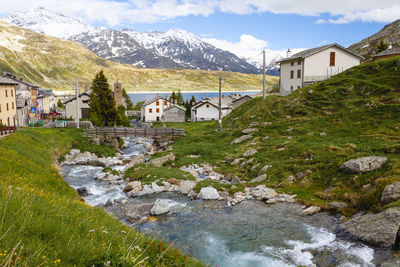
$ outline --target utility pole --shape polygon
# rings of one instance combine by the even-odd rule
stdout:
[[[223,78],[219,77],[219,130],[221,133],[222,129],[222,79]]]
[[[78,81],[78,77],[76,80],[76,87],[75,85],[76,93],[76,116],[77,128],[79,128],[79,108],[80,110],[79,105],[80,105],[79,100],[79,94]]]
[[[265,50],[263,50],[263,99],[267,98],[266,97],[266,90],[265,92],[266,88],[265,88],[266,86],[266,75],[265,77],[266,73],[265,74],[266,70],[266,65]]]

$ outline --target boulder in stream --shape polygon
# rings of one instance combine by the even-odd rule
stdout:
[[[220,195],[216,189],[210,186],[209,187],[205,187],[201,189],[199,195],[198,193],[198,198],[206,200],[216,200],[220,198]]]
[[[319,207],[315,206],[311,206],[307,208],[302,211],[302,214],[305,215],[311,215],[316,213],[320,211],[322,209]]]
[[[129,221],[134,222],[140,220],[143,216],[147,216],[151,214],[150,212],[155,203],[144,203],[142,204],[126,206],[124,211],[125,215]]]
[[[150,213],[153,215],[158,215],[162,214],[167,213],[170,211],[170,207],[168,201],[164,199],[157,199],[153,207],[151,208]]]

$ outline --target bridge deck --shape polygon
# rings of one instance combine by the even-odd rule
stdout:
[[[167,128],[143,128],[121,127],[97,127],[92,129],[86,129],[86,136],[89,137],[98,136],[102,136],[107,135],[117,137],[146,137],[150,138],[167,136],[180,137],[185,135],[184,129]]]

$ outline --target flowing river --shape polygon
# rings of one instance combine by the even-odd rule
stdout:
[[[245,201],[235,207],[227,207],[224,201],[214,201],[192,200],[185,196],[172,193],[161,193],[129,198],[123,192],[124,184],[112,184],[94,179],[104,168],[81,165],[63,166],[63,175],[66,182],[76,189],[84,186],[90,194],[84,198],[91,206],[101,206],[108,212],[130,226],[130,223],[115,205],[104,205],[111,199],[129,205],[153,202],[157,199],[166,199],[170,202],[171,210],[168,214],[158,216],[156,220],[133,225],[138,231],[173,243],[178,248],[192,256],[212,266],[225,267],[236,266],[240,267],[277,266],[378,266],[384,262],[390,262],[392,266],[398,266],[390,250],[375,249],[359,243],[341,239],[334,234],[339,221],[336,217],[323,213],[318,213],[311,216],[302,216],[300,204],[278,203],[270,206],[261,201],[253,200]],[[130,158],[146,151],[143,145],[131,141],[127,148],[122,151],[121,158]],[[125,166],[114,166],[113,169],[123,171]]]

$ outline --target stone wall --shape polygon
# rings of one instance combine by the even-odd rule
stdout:
[[[185,111],[181,109],[176,107],[173,107],[166,110],[165,109],[164,116],[164,121],[169,122],[185,122],[186,118]]]

